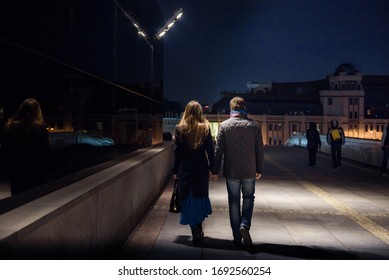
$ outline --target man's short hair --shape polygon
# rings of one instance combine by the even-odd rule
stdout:
[[[233,110],[240,110],[245,109],[245,100],[241,97],[234,97],[234,98],[230,100],[230,109]]]

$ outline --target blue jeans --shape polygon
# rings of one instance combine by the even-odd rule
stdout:
[[[234,240],[241,240],[241,235],[239,231],[240,227],[244,226],[250,229],[255,197],[254,195],[255,191],[255,178],[247,178],[243,179],[231,178],[226,178],[226,182],[228,194],[229,212],[230,218],[230,222],[232,230]],[[243,201],[242,210],[241,207],[241,194],[242,192]]]

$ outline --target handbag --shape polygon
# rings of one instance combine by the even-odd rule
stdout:
[[[181,204],[178,185],[178,181],[177,178],[174,182],[174,184],[171,199],[170,201],[169,212],[176,213],[180,213],[181,211]]]

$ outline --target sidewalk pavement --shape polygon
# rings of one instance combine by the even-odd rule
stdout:
[[[217,181],[210,181],[210,196],[213,212],[204,222],[205,239],[199,246],[192,246],[190,227],[178,224],[179,214],[169,213],[168,208],[172,187],[172,180],[156,203],[129,238],[118,255],[117,259],[162,260],[177,259],[186,260],[259,259],[269,260],[306,259],[335,260],[343,259],[350,260],[360,259],[365,260],[389,259],[389,177],[382,177],[378,169],[343,160],[341,171],[332,169],[330,156],[318,152],[317,168],[308,167],[308,153],[305,149],[279,146],[266,146],[265,151],[265,171],[262,178],[257,183],[253,217],[250,232],[254,245],[251,250],[235,247],[232,243],[232,234],[229,222],[227,195],[224,178],[220,177]]]

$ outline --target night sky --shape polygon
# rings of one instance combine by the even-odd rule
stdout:
[[[184,8],[184,14],[180,21],[165,35],[165,69],[164,90],[165,98],[185,104],[193,98],[202,103],[214,104],[220,97],[220,93],[225,90],[233,90],[242,91],[246,90],[246,81],[263,82],[270,80],[276,82],[308,81],[322,79],[333,72],[341,63],[352,63],[365,75],[389,75],[389,0],[317,0],[313,1],[301,0],[158,0],[166,20],[172,16],[174,11],[180,8]]]

